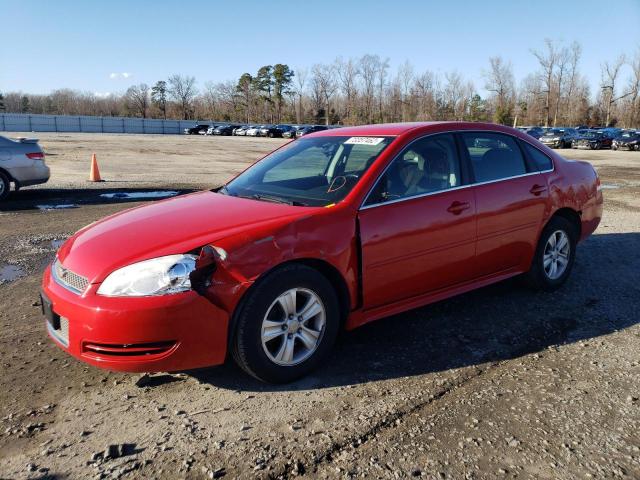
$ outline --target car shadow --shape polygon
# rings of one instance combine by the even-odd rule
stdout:
[[[191,188],[123,188],[102,186],[98,188],[85,188],[53,189],[47,188],[27,189],[14,192],[4,201],[0,205],[0,212],[22,211],[29,210],[51,210],[75,208],[85,205],[89,205],[126,203],[159,200],[197,191]]]
[[[248,391],[287,391],[361,384],[374,381],[426,374],[511,359],[559,345],[588,340],[626,328],[640,322],[635,306],[640,295],[637,273],[640,269],[640,233],[594,235],[579,245],[577,259],[571,278],[562,288],[554,292],[535,292],[522,285],[518,278],[509,280],[440,302],[381,320],[341,335],[327,363],[307,377],[288,385],[268,385],[255,380],[242,372],[231,360],[222,366],[187,372],[200,381],[221,388]]]

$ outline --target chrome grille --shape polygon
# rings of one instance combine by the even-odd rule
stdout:
[[[59,260],[56,259],[53,265],[52,270],[54,278],[59,284],[76,293],[83,293],[89,285],[88,279],[77,274],[63,267]]]

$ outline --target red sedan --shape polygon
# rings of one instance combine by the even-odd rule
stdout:
[[[264,381],[285,382],[298,378],[324,362],[340,328],[352,329],[368,322],[522,274],[534,288],[552,290],[565,283],[571,271],[578,243],[596,230],[601,218],[603,201],[597,174],[588,162],[569,161],[517,130],[492,124],[447,122],[361,126],[328,130],[302,137],[271,153],[219,189],[186,195],[117,213],[80,230],[62,246],[44,274],[41,296],[49,334],[60,347],[83,361],[107,369],[127,371],[175,371],[224,363],[228,350],[247,372]]]

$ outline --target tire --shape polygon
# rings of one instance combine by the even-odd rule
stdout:
[[[4,200],[9,196],[10,192],[10,180],[8,176],[3,172],[0,172],[0,201]]]
[[[246,372],[259,380],[270,383],[287,383],[302,377],[323,363],[334,344],[340,326],[340,312],[336,294],[330,282],[316,270],[300,264],[291,264],[277,269],[262,279],[252,288],[237,314],[235,331],[231,341],[231,351],[235,361]],[[301,317],[287,316],[283,304],[293,305],[297,315],[311,300],[325,310],[301,322],[297,322]],[[286,302],[280,303],[280,299],[294,292],[293,303]],[[307,347],[307,342],[303,341],[301,335],[314,341],[315,345],[313,349]],[[287,341],[293,346],[290,355],[287,355]],[[263,335],[271,336],[271,340],[263,341]],[[310,328],[313,336],[309,335]]]
[[[274,138],[274,134],[271,132],[269,132],[268,135],[269,138]]]
[[[575,225],[568,220],[562,217],[557,216],[551,218],[543,230],[536,248],[530,269],[525,275],[526,283],[531,287],[537,290],[550,291],[554,291],[564,284],[570,275],[575,259],[576,248],[578,237],[578,231]],[[567,261],[561,273],[556,270],[554,275],[550,264],[545,270],[545,250],[549,255],[548,247],[551,237],[562,238],[559,232],[565,235],[568,243],[568,253],[566,256],[562,255],[558,255],[554,258],[566,257]],[[554,263],[553,254],[551,254],[551,263]],[[558,260],[556,264],[559,267],[561,260]]]

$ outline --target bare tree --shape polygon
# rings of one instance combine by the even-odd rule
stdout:
[[[513,106],[513,100],[515,89],[515,82],[511,64],[510,62],[506,62],[499,56],[490,58],[490,70],[484,73],[486,90],[493,93],[495,98],[494,119],[496,122],[505,124],[510,122]]]
[[[359,60],[359,70],[362,77],[365,112],[365,117],[368,123],[373,123],[373,106],[375,94],[376,77],[381,62],[379,56],[366,54]]]
[[[168,77],[168,93],[179,105],[182,117],[185,121],[189,118],[191,107],[191,103],[197,94],[197,90],[195,86],[196,81],[194,76],[184,76],[176,74]]]
[[[574,124],[574,106],[576,103],[574,96],[578,89],[579,76],[578,67],[582,51],[580,44],[576,42],[573,42],[570,47],[569,54],[568,88],[567,91],[567,119],[570,124]]]
[[[397,82],[399,86],[400,100],[402,108],[402,112],[401,117],[402,121],[408,121],[410,114],[411,95],[414,81],[414,69],[410,62],[407,59],[399,68],[397,74]]]
[[[141,83],[142,84],[130,86],[125,95],[127,107],[138,117],[146,118],[149,105],[149,88],[147,84]]]
[[[552,40],[545,38],[546,52],[532,51],[533,55],[537,58],[542,70],[540,75],[543,85],[545,97],[545,103],[544,107],[545,111],[545,126],[549,127],[550,119],[550,108],[552,91],[554,84],[554,76],[558,55],[557,48]]]
[[[640,48],[638,48],[633,59],[629,62],[632,69],[632,76],[629,80],[628,88],[630,95],[630,103],[629,126],[636,126],[638,125],[637,121],[640,116]]]
[[[378,62],[378,66],[376,74],[377,78],[378,98],[379,114],[379,118],[380,122],[384,122],[384,111],[383,109],[384,93],[387,82],[388,71],[389,67],[389,59],[387,58]]]
[[[345,61],[340,57],[335,60],[335,68],[341,91],[345,98],[345,112],[344,117],[347,121],[351,121],[354,107],[353,103],[357,94],[357,81],[360,74],[358,64],[351,58]]]
[[[297,105],[295,109],[296,117],[296,121],[298,124],[303,123],[304,112],[303,107],[303,97],[305,92],[305,88],[306,82],[308,75],[308,70],[305,68],[296,68],[296,73],[294,85],[293,89],[298,99]]]
[[[325,112],[325,124],[329,126],[330,120],[330,102],[338,87],[336,79],[335,69],[333,65],[317,64],[312,67],[312,75],[311,80],[314,90],[322,96]]]
[[[609,126],[611,118],[611,109],[617,100],[618,100],[630,94],[629,93],[616,97],[616,85],[621,68],[625,63],[625,59],[624,55],[620,55],[615,61],[611,63],[608,61],[601,65],[602,75],[602,81],[601,86],[603,93],[603,98],[605,102],[606,114],[605,126]]]
[[[571,53],[567,48],[563,48],[557,52],[557,72],[555,76],[556,90],[556,98],[553,122],[554,128],[557,124],[558,117],[563,91],[563,82],[566,78],[567,71],[571,60]]]

